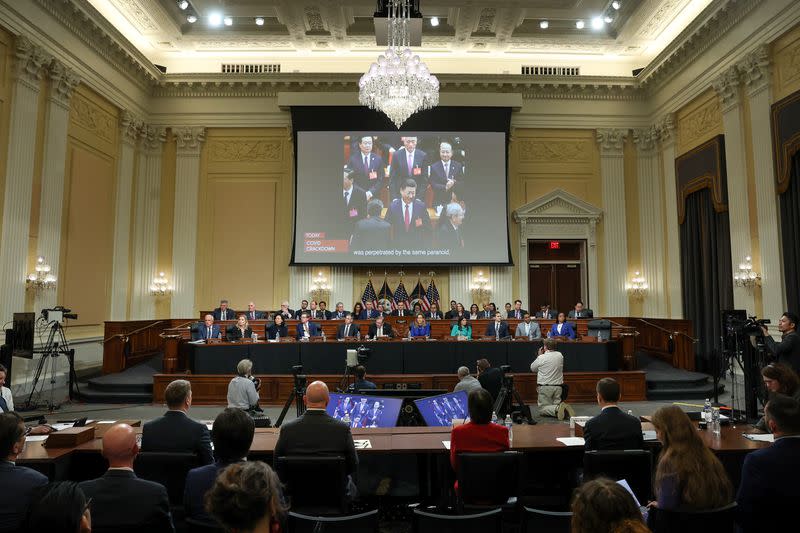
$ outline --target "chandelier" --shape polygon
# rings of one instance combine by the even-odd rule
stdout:
[[[645,279],[638,270],[636,271],[630,281],[627,285],[627,290],[634,298],[638,299],[642,299],[645,295],[649,287]]]
[[[491,297],[492,292],[492,288],[487,277],[486,278],[481,270],[473,280],[473,281],[470,287],[475,302],[480,303],[488,303]]]
[[[159,272],[158,276],[153,278],[153,280],[149,288],[151,295],[158,297],[166,296],[172,292],[173,288],[166,277],[164,272]]]
[[[752,260],[751,256],[746,256],[744,262],[738,264],[738,271],[734,271],[734,281],[736,286],[744,287],[752,289],[752,288],[761,284],[761,277],[757,272],[753,270]]]
[[[388,48],[359,80],[359,103],[382,112],[399,128],[410,116],[418,111],[431,108],[439,104],[439,80],[430,73],[426,65],[409,48],[410,36],[409,23],[411,7],[411,0],[388,0]]]
[[[36,291],[41,290],[45,290],[54,288],[56,283],[56,277],[50,273],[51,269],[50,265],[46,263],[43,256],[38,256],[34,271],[27,276],[26,280],[27,288],[32,289]]]

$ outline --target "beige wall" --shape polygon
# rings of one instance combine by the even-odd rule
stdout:
[[[170,281],[174,279],[172,265],[173,233],[175,202],[176,156],[177,145],[171,131],[168,130],[162,153],[161,182],[158,245],[157,271],[165,273],[165,277]],[[170,296],[156,298],[156,310],[155,317],[166,318],[170,316]]]
[[[800,90],[800,25],[786,33],[774,42],[772,46],[773,78],[773,87],[772,93],[773,103]]]
[[[10,110],[11,88],[11,49],[13,42],[13,36],[0,26],[0,232],[2,229],[2,220],[6,181],[5,183]]]

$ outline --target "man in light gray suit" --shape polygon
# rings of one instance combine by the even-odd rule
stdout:
[[[530,339],[537,339],[541,338],[541,333],[539,324],[531,319],[531,313],[525,312],[523,316],[523,321],[519,322],[514,333],[516,338],[527,337]]]

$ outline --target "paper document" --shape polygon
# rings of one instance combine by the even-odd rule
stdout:
[[[25,442],[37,442],[46,440],[48,437],[48,435],[33,435],[31,436],[27,436],[25,440],[27,441]]]
[[[447,450],[450,450],[451,441],[443,440],[442,442],[444,446]]]
[[[657,439],[656,431],[654,430],[642,430],[643,438],[646,441],[656,441]]]
[[[637,507],[641,507],[641,505],[638,499],[625,478],[617,481],[617,485],[618,484],[624,487],[631,495],[636,503]]]
[[[585,442],[584,438],[580,437],[563,437],[555,439],[567,446],[584,446]]]
[[[354,440],[355,449],[371,449],[372,447],[370,440],[366,439],[358,439]]]
[[[190,341],[189,340],[189,344],[202,344],[206,343],[206,340],[204,339],[198,339],[200,340]]]
[[[74,423],[52,423],[54,424],[48,424],[54,429],[52,430],[58,431],[74,427]]]
[[[753,441],[766,442],[774,442],[774,434],[749,434],[743,433],[742,435],[746,438]]]

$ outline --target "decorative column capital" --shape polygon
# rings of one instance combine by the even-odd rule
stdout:
[[[143,126],[143,121],[137,116],[128,110],[122,110],[120,117],[120,129],[123,142],[134,145],[139,137],[140,132]]]
[[[143,124],[140,130],[140,140],[142,149],[148,152],[153,153],[160,152],[166,139],[166,128],[162,126],[155,126]]]
[[[655,125],[648,128],[636,129],[633,130],[633,140],[640,152],[649,152],[654,150],[659,137],[659,133]]]
[[[739,71],[737,66],[732,66],[722,73],[712,82],[712,86],[717,93],[721,101],[723,114],[731,110],[740,104],[739,88],[740,84]]]
[[[769,48],[767,44],[762,44],[754,50],[748,53],[742,61],[736,65],[741,73],[748,95],[752,97],[764,90],[770,87],[771,80],[770,71],[770,63]]]
[[[173,128],[173,133],[175,137],[179,154],[199,154],[202,143],[205,141],[205,127],[193,127],[183,126]]]
[[[596,142],[600,145],[601,155],[621,155],[623,149],[624,141],[627,136],[627,130],[623,129],[596,129]]]
[[[43,68],[51,58],[42,48],[36,45],[27,36],[21,35],[16,37],[14,50],[13,73],[16,80],[25,84],[32,90],[38,91],[40,82],[43,74]]]
[[[662,146],[671,146],[675,141],[675,122],[674,113],[667,113],[656,123],[655,128],[658,135],[658,138]]]
[[[47,73],[51,81],[50,97],[55,101],[67,108],[74,89],[82,82],[80,76],[72,69],[66,66],[57,59],[53,59],[50,63],[47,69]]]

